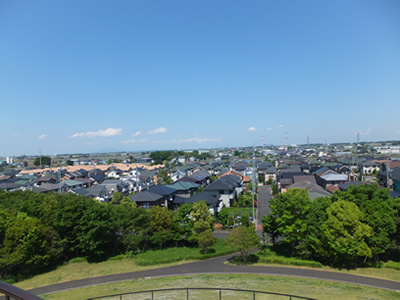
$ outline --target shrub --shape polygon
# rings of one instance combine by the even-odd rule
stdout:
[[[76,263],[87,262],[87,257],[78,257],[74,258],[70,260],[69,259],[69,263]]]
[[[400,262],[389,261],[389,263],[388,261],[385,265],[385,268],[389,268],[393,269],[398,270],[400,271]]]

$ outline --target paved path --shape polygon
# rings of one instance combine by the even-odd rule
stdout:
[[[261,186],[259,187],[258,198],[258,224],[261,224],[262,218],[270,213],[269,201],[271,198],[271,186]]]
[[[400,282],[373,278],[348,274],[310,269],[278,267],[244,266],[236,266],[223,264],[235,255],[228,255],[223,257],[163,268],[144,271],[102,276],[98,277],[59,283],[52,285],[36,288],[29,291],[35,294],[39,295],[56,292],[62,290],[78,288],[86,286],[95,285],[138,278],[167,276],[209,273],[239,273],[288,276],[303,277],[339,281],[349,283],[365,285],[373,287],[400,291]]]

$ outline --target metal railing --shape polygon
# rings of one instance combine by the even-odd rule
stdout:
[[[43,299],[33,294],[22,289],[7,283],[0,281],[0,299],[4,299],[8,300],[12,299],[21,300],[41,300]],[[1,295],[4,294],[4,296]]]
[[[191,296],[195,295],[189,291],[213,291],[218,292],[215,299],[219,299],[219,300],[226,299],[232,299],[232,292],[239,293],[247,293],[252,295],[251,299],[256,300],[257,298],[256,296],[260,294],[271,295],[279,297],[278,299],[297,299],[316,300],[312,298],[300,296],[288,294],[279,293],[262,291],[258,291],[241,289],[217,288],[172,288],[168,289],[162,289],[141,291],[124,293],[89,298],[86,300],[105,299],[125,300],[130,299],[138,299],[141,294],[146,294],[149,296],[144,299],[149,299],[150,294],[152,300],[156,299],[157,294],[159,294],[158,296],[164,297],[166,292],[185,291],[184,295],[182,295],[177,299],[181,299],[185,298],[189,300]],[[207,297],[209,300],[214,299]],[[200,298],[194,297],[198,299]]]

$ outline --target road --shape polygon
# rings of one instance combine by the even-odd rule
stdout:
[[[257,210],[258,214],[257,216],[258,224],[261,224],[262,218],[270,213],[269,202],[272,196],[271,195],[271,186],[261,186],[259,187],[258,198],[258,205]]]
[[[169,267],[144,271],[127,273],[110,275],[96,277],[59,283],[52,285],[36,288],[28,291],[34,294],[41,295],[69,289],[127,280],[138,278],[159,277],[165,276],[198,274],[209,273],[213,274],[224,273],[230,274],[234,273],[254,274],[301,277],[320,279],[363,285],[379,288],[400,291],[400,282],[367,277],[336,272],[324,271],[313,269],[293,268],[285,267],[251,266],[237,266],[224,264],[225,262],[232,258],[235,254],[212,259],[206,260]]]

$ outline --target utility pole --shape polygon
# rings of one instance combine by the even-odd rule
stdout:
[[[252,192],[252,202],[253,208],[252,206],[253,214],[253,222],[255,225],[255,231],[257,230],[257,226],[255,212],[255,182],[256,178],[255,173],[255,150],[254,148],[253,161],[253,175]]]
[[[42,168],[42,164],[41,160],[42,154],[42,149],[39,149],[40,165],[40,168]]]
[[[386,174],[387,180],[387,189],[388,187],[390,191],[389,179],[390,181],[390,174],[389,176],[390,170],[389,165],[389,161],[387,161],[386,164],[386,170],[387,176]]]
[[[60,167],[58,167],[58,171],[59,185],[59,194],[61,194],[61,171]]]

